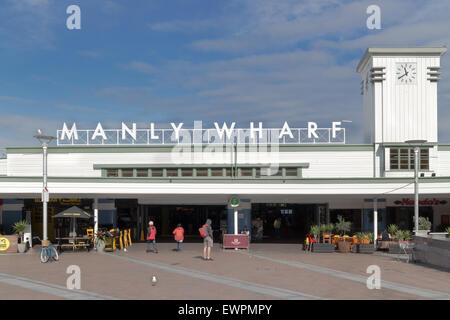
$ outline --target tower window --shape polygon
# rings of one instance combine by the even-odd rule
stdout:
[[[390,148],[390,170],[414,170],[414,148]],[[419,154],[419,170],[429,170],[429,149],[420,149]]]

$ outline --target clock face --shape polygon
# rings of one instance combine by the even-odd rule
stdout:
[[[396,66],[396,82],[400,84],[415,84],[417,79],[417,70],[416,63],[397,63]]]

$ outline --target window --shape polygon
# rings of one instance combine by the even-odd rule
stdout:
[[[390,148],[390,170],[414,170],[414,148]],[[419,170],[429,170],[429,149],[420,149],[419,154]]]
[[[225,176],[231,176],[231,168],[225,168]]]
[[[166,169],[167,177],[177,177],[178,175],[178,169],[174,169],[172,168],[170,169]]]
[[[297,168],[285,168],[285,176],[288,177],[294,177],[298,175],[297,170]]]
[[[122,177],[133,177],[133,169],[121,169],[122,173]]]
[[[223,172],[222,168],[212,168],[211,171],[211,176],[215,176],[215,177],[219,176],[223,176]]]
[[[107,169],[106,172],[106,176],[109,177],[118,177],[118,169]]]
[[[148,177],[148,169],[144,168],[146,169],[137,169],[136,171],[137,177]]]
[[[208,169],[206,168],[197,168],[196,171],[198,177],[201,177],[208,176]]]
[[[420,152],[420,169],[423,170],[429,170],[429,149],[421,149]]]
[[[182,176],[185,177],[192,177],[193,175],[193,169],[182,169],[181,172],[182,172]]]
[[[391,147],[390,152],[390,168],[393,169],[400,169],[398,168],[399,158],[399,150],[397,149],[392,149]]]
[[[152,169],[152,177],[163,177],[163,169]]]
[[[408,170],[409,168],[409,149],[400,149],[400,169],[404,170]]]
[[[253,169],[251,168],[241,168],[240,171],[240,175],[243,176],[250,176],[250,178],[253,174],[252,173]]]
[[[282,168],[278,167],[279,168],[267,168],[267,174],[274,177],[278,176],[282,176]]]

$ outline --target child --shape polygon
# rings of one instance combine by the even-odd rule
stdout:
[[[177,251],[181,251],[181,243],[183,242],[184,238],[184,229],[183,229],[181,224],[179,224],[178,223],[177,228],[175,228],[173,232],[175,241],[177,241]]]
[[[146,252],[150,252],[150,243],[153,242],[153,246],[154,250],[155,253],[159,253],[158,252],[156,245],[156,239],[155,241],[156,235],[156,228],[153,221],[149,221],[149,226],[147,230],[147,247]]]

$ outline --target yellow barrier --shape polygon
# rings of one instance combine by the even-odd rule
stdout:
[[[131,229],[128,229],[128,241],[130,247],[132,245],[131,236]]]
[[[120,240],[120,250],[123,250],[123,247],[122,234],[124,232],[120,231],[119,242]]]
[[[124,247],[127,248],[128,246],[128,240],[127,238],[128,232],[125,228],[123,236]]]

